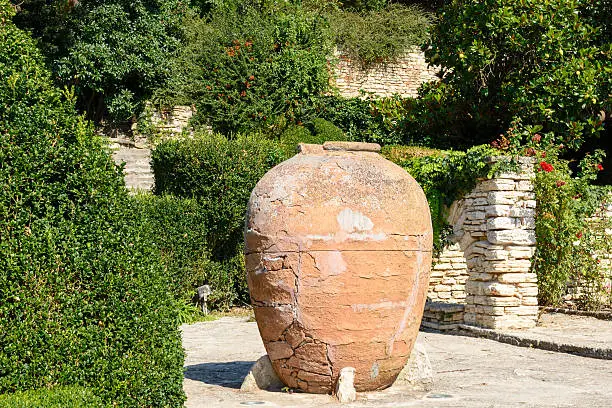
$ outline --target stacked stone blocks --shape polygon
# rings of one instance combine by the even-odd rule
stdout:
[[[536,204],[532,181],[534,175],[532,158],[519,158],[517,171],[498,174],[494,178],[480,180],[472,192],[452,205],[449,211],[449,222],[453,228],[453,244],[444,249],[432,270],[428,300],[435,302],[465,304],[462,316],[464,323],[495,329],[526,328],[533,327],[537,320],[537,277],[531,271],[531,259],[535,251],[535,210]],[[432,312],[438,306],[431,304],[426,307],[426,327],[430,327],[436,316],[440,319],[440,312]],[[459,312],[455,312],[454,319],[458,319]],[[437,323],[449,323],[442,320]]]
[[[455,303],[433,302],[427,302],[425,306],[421,326],[427,328],[444,331],[458,329],[460,324],[464,323],[464,304]]]
[[[380,97],[386,97],[397,94],[403,97],[417,97],[419,88],[422,83],[440,80],[436,75],[438,69],[434,67],[429,67],[425,59],[423,52],[416,48],[408,51],[393,62],[382,63],[364,67],[357,61],[352,60],[340,50],[336,51],[335,55],[338,59],[338,63],[335,68],[333,83],[342,97],[359,97],[362,90]]]
[[[180,135],[184,129],[187,129],[189,121],[195,113],[195,108],[191,106],[182,106],[178,105],[166,110],[161,111],[157,110],[153,110],[151,119],[157,131],[173,135]]]
[[[466,303],[464,317],[465,323],[495,329],[526,328],[535,326],[538,312],[537,301],[538,288],[536,275],[530,272],[531,260],[535,250],[535,214],[536,202],[532,184],[533,174],[533,160],[522,157],[519,161],[520,170],[513,173],[498,174],[495,178],[480,181],[471,193],[465,197],[463,204],[464,209],[463,226],[464,235],[462,239],[470,278],[466,282]]]
[[[466,261],[463,252],[458,244],[454,243],[446,247],[435,261],[430,276],[430,289],[428,295],[428,300],[436,302],[453,303],[464,303],[466,298],[465,285],[468,278],[468,273]]]

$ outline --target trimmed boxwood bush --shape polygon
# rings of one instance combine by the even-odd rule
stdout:
[[[176,321],[177,303],[168,292],[158,254],[143,228],[135,207],[126,192],[121,174],[88,123],[74,113],[74,99],[69,91],[61,92],[54,88],[32,39],[11,24],[13,9],[7,0],[0,1],[0,393],[67,385],[80,385],[92,389],[104,402],[123,407],[140,406],[182,406],[184,399],[182,388],[183,353]]]
[[[348,140],[346,136],[342,130],[332,123],[324,119],[316,118],[305,127],[296,125],[288,127],[281,135],[280,140],[281,147],[287,158],[293,156],[297,151],[297,147],[299,143],[322,144],[326,141],[343,141]]]
[[[155,177],[154,193],[158,195],[170,194],[177,198],[195,198],[192,209],[199,212],[187,216],[200,224],[196,227],[199,242],[206,245],[206,254],[200,259],[194,254],[187,263],[197,269],[204,268],[195,274],[204,277],[202,283],[210,283],[215,292],[212,301],[218,301],[218,307],[225,307],[232,303],[247,303],[249,298],[245,280],[242,252],[244,217],[248,200],[255,185],[268,170],[286,157],[276,142],[256,136],[240,136],[235,139],[228,139],[220,135],[199,134],[192,138],[173,139],[161,142],[152,153],[152,167]],[[160,229],[164,225],[170,225],[174,210],[168,206],[162,211],[168,211],[166,221],[159,217],[157,222]],[[177,272],[183,282],[179,285],[186,289],[196,283],[188,280],[183,272]],[[165,245],[169,248],[176,246],[169,238]],[[189,238],[188,224],[184,225]],[[171,235],[178,235],[181,228]]]
[[[59,387],[51,389],[43,389],[0,395],[0,408],[104,408],[105,406],[100,398],[94,394],[92,390],[79,387]]]
[[[402,137],[397,130],[389,125],[389,120],[385,120],[388,113],[383,109],[376,109],[380,106],[384,105],[385,101],[395,99],[393,98],[384,98],[378,101],[368,98],[364,99],[360,98],[344,98],[339,96],[329,95],[318,99],[315,107],[316,115],[331,122],[342,130],[346,134],[348,139],[357,141],[372,142],[383,144],[396,144],[402,142]]]
[[[237,251],[235,257],[219,262],[210,259],[210,250],[207,244],[208,231],[206,206],[201,204],[199,200],[190,198],[181,198],[170,195],[156,196],[148,193],[136,196],[142,215],[146,220],[152,239],[161,254],[172,293],[184,306],[194,302],[197,287],[208,283],[214,290],[207,300],[208,307],[212,309],[226,309],[240,299],[244,300],[246,291],[244,281],[241,252]]]
[[[331,122],[327,120],[320,118],[316,118],[311,121],[310,128],[312,133],[316,138],[315,143],[321,144],[327,141],[343,141],[347,139],[344,133],[341,129]]]

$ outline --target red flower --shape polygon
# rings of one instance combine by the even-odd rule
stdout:
[[[602,164],[598,164],[597,167],[598,171],[602,171],[603,169],[603,168]]]
[[[550,164],[544,161],[541,161],[540,164],[541,171],[542,170],[546,172],[550,172],[554,170],[554,167]]]
[[[576,236],[578,239],[582,238],[583,234],[581,231],[577,233]]]
[[[542,158],[545,158],[546,156],[546,152],[542,152],[541,155]]]
[[[541,140],[541,135],[536,133],[532,138],[532,141],[536,142],[540,142]]]
[[[566,184],[566,182],[561,180],[558,180],[556,183],[557,187],[560,187]]]

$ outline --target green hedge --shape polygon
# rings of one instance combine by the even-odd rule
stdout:
[[[191,304],[195,299],[197,287],[208,283],[214,291],[207,299],[208,307],[212,309],[226,309],[238,302],[248,299],[243,274],[244,270],[241,251],[236,251],[236,256],[220,261],[211,260],[207,239],[209,230],[207,222],[209,217],[206,206],[196,199],[175,197],[171,195],[156,196],[149,194],[142,194],[135,197],[139,205],[142,216],[146,219],[152,239],[162,256],[171,292],[184,305]]]
[[[169,273],[182,282],[175,287],[191,292],[190,288],[199,283],[209,283],[215,291],[211,299],[213,307],[223,308],[235,303],[248,303],[249,298],[244,276],[242,246],[245,210],[250,194],[256,183],[268,170],[286,157],[280,146],[275,142],[256,136],[241,136],[231,140],[219,135],[200,134],[192,138],[169,140],[160,143],[152,153],[152,167],[155,177],[154,193],[158,195],[172,195],[178,199],[195,199],[190,201],[170,203],[173,198],[160,199],[158,210],[157,224],[157,228],[161,231],[159,241],[168,248],[175,248],[175,260],[186,259],[185,268],[195,268],[195,275],[199,277],[197,283],[177,269]],[[173,237],[179,237],[183,230],[189,236],[189,222],[198,222],[195,233],[198,248],[189,243],[189,251],[199,251],[202,258],[184,251]],[[177,219],[181,212],[179,206],[189,206],[188,217],[173,225],[173,219]]]
[[[0,0],[0,187],[0,365],[0,394],[63,385],[80,385],[92,389],[104,402],[124,407],[139,406],[182,406],[184,399],[182,388],[183,351],[176,321],[177,303],[169,294],[158,254],[142,227],[142,223],[123,185],[123,178],[90,125],[74,113],[74,97],[55,89],[32,40],[11,23],[13,8],[7,0]]]
[[[293,156],[296,152],[299,143],[322,144],[326,141],[344,141],[348,139],[343,130],[338,127],[329,121],[319,118],[315,118],[305,126],[298,125],[290,126],[281,134],[280,141],[281,148],[287,158]]]
[[[51,389],[41,389],[2,395],[0,395],[0,408],[103,408],[106,406],[102,401],[92,390],[79,387],[59,387]]]
[[[403,106],[403,98],[395,97],[374,99],[370,98],[345,98],[337,96],[329,95],[317,99],[315,107],[316,116],[332,123],[343,131],[349,140],[379,143],[383,145],[390,144],[398,144],[403,142],[403,130],[395,125],[401,117],[402,110],[397,108],[396,105]]]

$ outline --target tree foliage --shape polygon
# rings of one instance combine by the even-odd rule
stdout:
[[[331,46],[327,30],[327,21],[322,14],[306,11],[299,4],[263,2],[230,2],[218,3],[206,18],[194,18],[188,23],[187,44],[174,63],[174,74],[167,91],[161,90],[157,96],[163,102],[196,103],[199,123],[211,125],[214,130],[227,134],[260,128],[283,127],[284,123],[298,120],[311,105],[313,101],[329,87],[329,73],[327,67]]]
[[[443,83],[423,89],[423,100],[431,104],[421,107],[429,117],[429,123],[444,124],[443,129],[451,137],[478,142],[488,141],[508,128],[512,120],[519,117],[528,125],[541,125],[545,131],[552,131],[564,146],[577,149],[585,139],[596,137],[602,129],[601,111],[610,111],[612,56],[609,15],[601,12],[608,0],[464,0],[454,0],[443,7],[426,49],[426,55],[432,64],[440,65],[443,78]],[[436,113],[440,100],[444,100],[444,110]]]
[[[128,119],[141,108],[142,102],[149,97],[153,89],[163,85],[169,75],[169,60],[181,45],[182,37],[182,21],[188,6],[181,0],[98,0],[68,1],[25,0],[18,3],[20,11],[14,20],[18,26],[31,32],[39,41],[40,47],[53,71],[56,83],[61,86],[75,86],[79,107],[97,122],[106,116],[112,120],[121,121]]]

